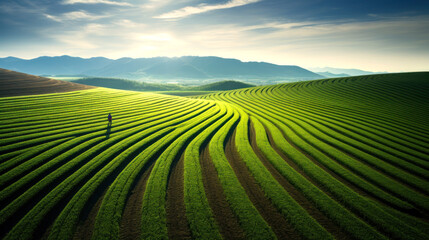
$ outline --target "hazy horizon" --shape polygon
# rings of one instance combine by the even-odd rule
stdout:
[[[33,58],[21,58],[14,56],[0,56],[0,58],[5,58],[12,57],[21,59],[26,60],[31,60],[43,57],[60,57],[67,56],[73,58],[91,59],[92,58],[105,58],[113,60],[117,60],[122,58],[126,58],[139,59],[137,58],[130,57],[110,58],[103,56],[82,57],[78,56],[63,55],[59,55],[57,56],[40,56]],[[308,68],[301,66],[298,67],[303,67],[304,69],[309,70],[313,72],[321,72],[325,71],[329,72],[329,68],[341,69],[348,70],[358,70],[367,71],[366,69],[350,68],[338,68],[330,66],[310,67]],[[165,56],[160,56],[148,57],[151,58],[172,58],[191,57],[217,57],[221,58],[223,57],[215,56],[192,56],[188,55],[186,56],[171,57]],[[242,62],[262,62],[270,64],[276,64],[271,62],[257,61],[244,61],[240,59],[232,58],[224,58],[227,59],[233,59],[238,60]],[[288,65],[278,65],[281,66],[299,66],[294,64],[290,64]],[[392,73],[394,72],[390,72],[384,71],[387,73]],[[395,72],[399,72],[401,71],[397,71]],[[145,57],[140,57],[143,58]]]
[[[0,3],[0,25],[2,29],[0,40],[0,57],[10,56],[27,59],[36,58],[40,56],[59,56],[66,55],[87,58],[98,56],[114,59],[125,57],[138,58],[196,56],[213,56],[238,59],[244,61],[267,62],[280,65],[296,65],[304,68],[327,67],[363,70],[381,72],[427,71],[429,64],[429,30],[429,1],[365,1],[353,2],[334,0],[325,1],[311,0],[301,1],[263,0],[209,0],[205,1],[183,0],[178,1],[140,0],[119,1],[109,0],[63,0],[59,1],[47,0],[5,0]]]

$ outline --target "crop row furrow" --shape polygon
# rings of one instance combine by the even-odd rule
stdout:
[[[223,126],[216,133],[211,140],[209,144],[209,151],[211,158],[218,173],[219,179],[227,199],[233,211],[237,217],[242,228],[245,233],[247,239],[276,239],[275,235],[272,230],[259,213],[250,200],[237,178],[225,155],[224,146],[228,135],[232,134],[232,133],[240,118],[239,113],[235,110],[229,110],[233,112],[233,117]]]
[[[44,123],[51,122],[55,123],[56,121],[66,119],[71,120],[76,118],[76,112],[79,112],[82,117],[94,114],[94,109],[108,111],[115,111],[115,109],[128,108],[132,106],[153,106],[157,105],[164,100],[171,101],[175,99],[173,98],[168,99],[157,97],[133,97],[129,99],[127,98],[120,98],[115,101],[109,101],[99,106],[95,105],[82,109],[82,107],[73,107],[73,103],[63,104],[61,110],[52,111],[48,113],[49,112],[44,112],[43,116],[36,108],[35,113],[29,114],[21,113],[17,113],[23,117],[18,120],[10,119],[5,119],[1,121],[3,127],[22,126],[29,121],[37,123]]]
[[[158,143],[157,146],[164,141],[159,139],[165,138],[178,127],[177,123],[182,123],[190,120],[195,116],[207,110],[207,106],[206,108],[181,117],[172,121],[176,126],[172,125],[170,121],[162,124],[157,124],[155,128],[148,133],[148,137],[137,142],[131,147],[126,144],[124,148],[120,145],[122,149],[119,155],[101,170],[79,190],[67,205],[55,222],[51,233],[50,238],[55,239],[68,239],[73,233],[79,219],[79,215],[82,211],[87,201],[97,189],[102,185],[104,181],[108,181],[108,177],[112,172],[116,171],[115,177],[110,177],[112,184],[116,177],[128,164],[136,159],[145,159],[145,157],[149,148],[153,150],[153,144]],[[119,165],[123,166],[118,169]],[[136,138],[133,135],[132,138]]]
[[[0,119],[3,120],[10,118],[10,115],[6,112],[11,111],[17,112],[21,114],[30,115],[36,116],[38,112],[42,111],[48,113],[54,113],[65,109],[61,106],[66,106],[72,109],[76,109],[88,106],[88,101],[90,101],[92,106],[96,107],[105,105],[111,102],[115,102],[115,100],[128,99],[133,99],[133,96],[129,94],[113,94],[110,98],[106,98],[102,95],[98,98],[96,98],[92,95],[86,99],[84,98],[78,98],[74,101],[68,101],[64,102],[60,101],[48,101],[46,105],[44,105],[36,100],[33,104],[28,104],[21,107],[5,108],[3,112],[1,112],[5,114],[0,114]]]
[[[7,145],[2,145],[4,144],[1,140],[2,146],[0,148],[0,153],[5,152],[13,151],[17,149],[21,149],[25,147],[33,146],[38,144],[55,140],[60,138],[69,137],[74,137],[92,133],[95,132],[100,132],[100,133],[106,129],[104,123],[102,127],[99,123],[96,127],[90,128],[89,129],[85,126],[81,128],[82,127],[74,128],[69,129],[66,133],[60,130],[51,131],[57,134],[51,134],[47,136],[42,136],[38,138],[31,138],[28,136],[19,136],[11,140],[9,138],[9,143],[12,142],[11,144]],[[119,127],[124,130],[131,128],[137,125],[136,123],[125,119],[115,122],[115,126]],[[159,112],[155,112],[147,116],[142,116],[135,120],[147,118],[155,116],[159,117]],[[164,113],[166,114],[171,113],[172,109],[165,108]],[[181,111],[180,107],[172,110],[179,113]],[[189,103],[194,105],[195,103]],[[121,127],[123,124],[123,128]],[[28,141],[24,140],[28,139]]]
[[[129,102],[125,101],[126,105],[120,105],[117,103],[113,103],[114,107],[112,106],[108,107],[104,106],[99,108],[92,108],[89,110],[79,110],[79,116],[76,116],[76,111],[71,111],[68,107],[66,112],[59,113],[46,115],[42,115],[42,117],[39,113],[36,117],[32,117],[22,116],[21,120],[24,121],[20,123],[16,121],[11,121],[11,124],[5,124],[8,122],[2,124],[3,129],[0,129],[1,133],[6,132],[6,133],[10,130],[14,131],[19,130],[24,130],[42,128],[46,126],[52,126],[61,125],[65,122],[70,123],[78,123],[83,121],[100,119],[101,115],[105,118],[107,112],[113,112],[116,116],[116,113],[120,114],[124,114],[123,117],[130,116],[135,116],[138,114],[142,114],[142,110],[148,109],[149,110],[159,107],[168,106],[168,103],[173,103],[174,99],[170,99],[166,104],[158,104],[157,101],[153,101],[146,99],[146,101],[141,101]],[[27,123],[29,122],[33,123],[30,125]],[[132,105],[133,109],[129,109]],[[94,109],[98,109],[95,112]]]
[[[354,174],[345,169],[340,165],[337,164],[337,163],[315,149],[310,145],[304,142],[298,137],[295,137],[295,144],[304,149],[315,157],[319,161],[336,173],[338,174],[357,186],[362,188],[366,191],[371,193],[380,198],[402,209],[408,209],[412,208],[410,205],[385,193],[376,187],[372,186],[358,177]],[[246,109],[255,114],[257,114],[265,111],[258,108]],[[272,117],[265,115],[262,117],[269,119],[273,119]],[[270,120],[272,121],[276,121],[277,124],[284,124],[277,120]],[[241,105],[245,108],[245,105]],[[318,156],[314,156],[315,153]],[[299,141],[298,144],[296,141]]]
[[[160,126],[166,125],[161,123],[168,121],[168,119],[173,119],[177,117],[173,115],[173,116],[165,118],[159,117],[159,114],[158,116],[154,116],[155,118],[157,117],[161,119],[157,121],[159,122],[154,122],[153,125],[154,125],[158,125],[158,126],[157,129],[161,129],[160,128],[159,126]],[[180,116],[187,113],[182,110],[181,111],[178,111],[175,113],[179,115],[177,116]],[[157,131],[155,130],[150,129],[145,131],[147,133],[145,134],[155,133],[152,131]],[[116,137],[112,137],[112,142],[116,141],[118,140],[114,138]],[[101,153],[100,157],[108,157],[109,155],[102,155]],[[154,119],[150,120],[150,119],[146,121],[149,122],[149,123],[154,121]],[[120,145],[119,144],[119,148],[117,147],[115,148],[120,149],[124,147]],[[57,177],[55,175],[51,176],[53,178]],[[87,164],[93,163],[93,161],[91,161]],[[193,110],[191,109],[187,111],[190,112]],[[132,136],[133,136],[133,134],[129,134]],[[114,145],[117,146],[118,146],[118,144]],[[124,146],[127,146],[126,143]],[[64,169],[65,171],[65,168],[61,168]],[[159,125],[158,124],[162,124],[161,125]],[[84,165],[87,166],[87,165],[88,164]],[[60,172],[57,173],[60,174]],[[42,183],[41,187],[43,185]],[[170,114],[172,113],[171,111]],[[37,186],[39,185],[34,185]],[[168,116],[167,114],[166,116]],[[176,119],[175,121],[177,121]],[[138,126],[137,124],[136,126]],[[105,153],[107,154],[107,152]],[[88,154],[90,154],[89,152]],[[100,162],[102,162],[101,160]],[[73,175],[75,175],[74,173]],[[128,142],[129,144],[129,141]],[[30,192],[31,194],[31,191]]]
[[[241,110],[238,110],[241,116],[240,121],[237,127],[237,132],[235,136],[235,143],[238,152],[245,163],[258,183],[260,185],[267,196],[290,223],[307,239],[329,239],[333,237],[315,221],[282,187],[269,172],[258,158],[256,154],[254,153],[250,144],[248,129],[248,123],[249,119],[246,113]]]
[[[370,158],[369,153],[375,157],[381,159],[401,168],[409,171],[422,177],[427,178],[429,177],[429,172],[424,169],[413,165],[395,156],[386,153],[389,149],[382,146],[378,147],[384,150],[382,150],[373,148],[372,146],[368,146],[369,139],[356,137],[356,134],[351,133],[344,130],[337,132],[333,131],[339,129],[334,125],[330,125],[327,123],[322,123],[314,121],[312,117],[300,117],[297,113],[292,110],[288,110],[281,108],[277,108],[277,114],[284,116],[284,119],[290,119],[296,123],[300,123],[301,126],[307,126],[306,130],[309,132],[308,129],[313,129],[318,132],[312,134],[315,136],[342,149],[346,149],[347,152],[353,155],[358,154],[360,159],[366,159]],[[389,173],[401,171],[400,169],[395,169],[386,163],[387,164],[380,164],[376,165],[379,169],[382,166],[391,170]],[[411,158],[413,157],[409,156],[406,158],[410,161],[415,160],[412,162],[425,166],[425,161]],[[396,176],[400,174],[405,175],[403,179],[407,179],[411,181],[413,178],[416,182],[420,181],[411,176],[404,172],[399,172]],[[353,135],[354,137],[359,138],[359,141],[349,138],[348,135]],[[378,161],[371,161],[374,163],[378,163]]]
[[[222,117],[220,119],[216,119],[214,123],[210,125],[192,140],[186,149],[184,155],[184,199],[186,211],[186,216],[188,220],[192,236],[197,239],[221,239],[218,227],[219,222],[216,224],[214,217],[209,204],[204,187],[202,171],[200,161],[200,152],[205,144],[206,145],[211,136],[212,136],[232,117],[232,113],[223,103],[219,103]]]
[[[385,222],[390,221],[397,222],[397,224],[401,224],[403,229],[409,232],[413,235],[421,237],[419,233],[409,226],[408,226],[392,217],[383,213],[374,203],[369,204],[368,199],[362,198],[346,187],[335,180],[324,172],[323,170],[319,169],[321,175],[325,176],[316,178],[325,186],[332,186],[331,188],[329,190],[339,198],[343,204],[346,203],[346,206],[351,209],[355,212],[364,216],[368,218],[376,223],[376,225],[382,229],[390,226]],[[388,232],[403,236],[403,233],[398,232],[397,229],[392,229],[391,226]],[[379,221],[379,218],[375,219],[375,212],[379,213],[379,214],[385,218],[383,221]],[[295,133],[289,131],[283,132],[289,136]],[[283,125],[280,129],[287,129],[287,127]],[[359,202],[352,198],[360,199]],[[369,212],[370,206],[374,212],[370,211]],[[253,103],[252,109],[256,109]],[[267,110],[259,111],[260,112],[267,112]],[[332,187],[337,184],[341,184],[337,186]],[[266,114],[263,118],[267,118]],[[300,167],[306,166],[305,164]]]
[[[341,100],[337,103],[336,101],[332,102],[332,98],[328,97],[329,101],[328,103],[323,101],[324,98],[316,94],[316,92],[309,96],[318,96],[316,99],[313,97],[307,99],[307,104],[310,104],[308,108],[314,108],[315,106],[319,106],[319,108],[325,109],[332,108],[334,114],[341,112],[347,113],[349,116],[353,116],[353,118],[361,119],[364,121],[375,121],[380,122],[380,126],[384,128],[390,125],[395,126],[394,128],[390,128],[390,131],[396,131],[401,130],[401,134],[405,134],[410,138],[421,138],[428,143],[429,141],[426,135],[421,133],[421,129],[414,131],[411,129],[415,127],[408,124],[402,124],[399,122],[390,118],[382,117],[379,115],[374,114],[367,111],[363,111],[353,106],[354,105],[348,106],[348,103],[346,99]],[[285,97],[287,103],[291,92],[289,92],[286,94],[283,92],[276,95],[284,99]],[[302,101],[305,97],[305,95],[298,95],[298,98],[301,104],[294,104],[298,107],[303,103]],[[294,87],[290,89],[293,91]],[[365,116],[365,118],[361,117]]]
[[[96,188],[97,184],[92,183],[91,178],[99,184],[121,165],[125,166],[126,162],[118,160],[118,157],[125,155],[126,151],[129,147],[130,142],[127,138],[118,142],[102,153],[98,155],[91,161],[90,161],[67,178],[45,196],[21,219],[9,233],[6,239],[9,237],[13,239],[18,236],[23,239],[30,239],[33,233],[37,228],[37,223],[41,221],[45,217],[49,210],[56,206],[60,201],[69,196],[73,196],[72,200],[87,186],[92,188],[94,192]],[[166,128],[162,125],[156,129],[149,129],[133,136],[134,141],[136,141],[145,145],[150,145],[153,140],[172,131],[172,128]],[[71,191],[75,191],[79,190],[77,194],[71,195]],[[96,176],[104,176],[101,182],[97,181],[100,178]],[[90,195],[91,191],[88,190],[84,192]],[[111,159],[118,153],[119,153],[115,159]],[[79,217],[76,214],[72,217]],[[162,126],[164,129],[159,131]],[[83,197],[79,200],[85,200]],[[62,226],[66,228],[67,224]],[[139,139],[145,136],[142,140]],[[84,186],[77,188],[80,185]],[[34,222],[34,219],[39,220]],[[86,201],[83,202],[85,205]],[[33,186],[37,187],[38,185]]]
[[[64,146],[58,146],[48,151],[43,153],[39,156],[35,158],[27,164],[22,165],[18,168],[14,169],[14,171],[8,174],[12,176],[20,176],[16,171],[23,172],[27,171],[33,167],[39,165],[52,156],[57,155],[58,151],[62,152],[66,149],[72,146],[78,145],[83,142],[94,137],[102,136],[109,137],[111,129],[112,128],[108,127],[105,133],[104,129],[101,131],[79,137],[64,143],[67,147],[63,149]],[[120,132],[123,130],[128,131],[127,129],[132,129],[140,124],[149,123],[158,119],[162,119],[166,120],[165,117],[173,114],[182,112],[184,110],[179,110],[175,111],[167,111],[164,113],[161,111],[155,114],[151,118],[147,118],[143,120],[137,121],[132,122],[126,129],[124,127],[114,127],[115,132]],[[7,177],[7,175],[1,175],[0,180]]]
[[[429,153],[426,148],[420,148],[416,152],[415,145],[408,141],[396,138],[392,138],[392,131],[389,131],[389,135],[380,131],[376,131],[376,127],[373,125],[369,126],[365,126],[363,122],[349,121],[353,119],[348,119],[347,115],[339,115],[338,111],[334,112],[327,112],[326,109],[318,111],[314,109],[314,106],[310,106],[306,107],[301,104],[299,106],[297,105],[289,104],[281,99],[281,98],[272,97],[272,102],[280,103],[284,106],[288,106],[290,108],[294,110],[294,112],[299,112],[306,116],[310,116],[314,119],[320,119],[319,123],[329,123],[330,126],[340,126],[340,127],[360,134],[367,138],[392,147],[392,148],[397,149],[407,154],[414,155],[423,159],[428,158],[427,153]]]
[[[184,132],[182,136],[174,141],[159,157],[149,178],[146,186],[146,190],[143,201],[142,212],[142,239],[153,238],[168,238],[167,229],[166,206],[167,184],[171,170],[171,166],[174,161],[178,161],[187,147],[187,144],[199,133],[214,122],[221,118],[225,112],[221,113],[219,108],[214,112],[198,116],[193,123],[178,130]],[[215,235],[206,235],[208,236],[215,237]]]
[[[146,163],[152,156],[156,157],[156,161],[147,182],[143,201],[142,212],[142,218],[143,236],[155,233],[161,236],[166,236],[165,200],[167,185],[168,175],[172,161],[181,155],[180,151],[185,145],[188,138],[182,137],[188,135],[193,136],[193,131],[197,131],[196,126],[200,125],[204,118],[209,118],[218,111],[215,109],[198,115],[192,119],[192,123],[183,124],[168,135],[168,138],[161,141],[159,147],[155,144],[144,151],[141,155],[145,159],[139,159],[131,162],[127,166],[118,176],[109,188],[104,198],[96,220],[93,238],[97,239],[101,239],[105,236],[114,237],[119,237],[119,225],[127,196],[129,195],[129,190],[136,178],[143,169]],[[151,233],[149,226],[153,226],[157,231]]]
[[[345,149],[350,151],[351,147],[341,142],[334,142],[339,149],[327,144],[324,141],[328,140],[331,145],[334,140],[324,137],[320,141],[320,136],[324,136],[324,134],[313,128],[306,126],[304,122],[299,125],[294,121],[289,120],[287,116],[283,115],[279,116],[277,111],[275,112],[265,107],[262,111],[285,123],[293,129],[301,138],[310,143],[320,151],[332,158],[344,164],[358,173],[363,176],[393,193],[394,193],[412,202],[426,210],[429,206],[425,197],[397,183],[390,179],[383,176],[379,173],[366,166],[340,151]],[[376,161],[374,157],[368,154],[362,153],[355,149],[353,149],[351,154],[358,154],[361,159],[369,162],[371,165],[380,166],[388,169],[390,174],[392,171],[398,177],[403,180],[412,184],[420,189],[426,189],[422,186],[425,186],[424,181],[413,176],[399,171],[399,169],[395,169],[389,168],[389,166],[380,161]]]
[[[74,117],[70,119],[62,119],[55,122],[55,124],[49,123],[44,123],[39,125],[35,124],[28,127],[10,128],[9,130],[9,134],[0,134],[3,139],[19,135],[20,137],[33,133],[37,133],[48,132],[58,129],[67,129],[75,127],[87,128],[92,124],[100,124],[105,123],[107,119],[105,115],[101,116],[100,117],[101,113],[95,113],[92,111],[91,115],[80,115],[79,118]],[[155,113],[160,113],[158,112],[167,107],[173,110],[180,106],[181,107],[186,106],[190,102],[180,102],[176,101],[175,103],[168,102],[170,103],[164,105],[148,106],[139,107],[135,106],[131,111],[128,109],[122,107],[117,109],[114,113],[115,123],[119,120],[119,122],[133,120],[137,117],[141,118],[144,117],[149,117]]]

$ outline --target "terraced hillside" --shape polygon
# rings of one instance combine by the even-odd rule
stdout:
[[[218,239],[429,239],[429,106],[429,73],[409,73],[333,79],[251,88],[218,93],[191,99],[173,96],[98,88],[87,90],[46,95],[0,98],[0,236],[5,239]],[[113,116],[113,126],[107,125],[106,118],[109,111]]]

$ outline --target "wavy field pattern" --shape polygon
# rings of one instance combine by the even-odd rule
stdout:
[[[429,239],[429,233],[429,73],[408,73],[342,78],[291,83],[221,92],[192,98],[98,88],[74,92],[20,97],[0,98],[0,237],[7,239],[244,239]],[[109,112],[113,115],[113,126],[107,125],[106,117]]]

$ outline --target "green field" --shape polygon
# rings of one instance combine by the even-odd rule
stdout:
[[[400,73],[306,81],[217,92],[188,98],[170,95],[99,88],[63,93],[0,98],[0,238],[9,239],[279,239],[429,239],[429,73]],[[113,117],[113,126],[108,126],[106,119],[109,112]]]

